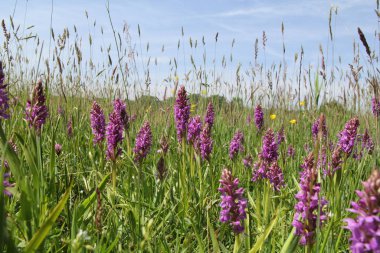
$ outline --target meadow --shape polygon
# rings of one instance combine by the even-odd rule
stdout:
[[[93,37],[91,33],[84,43],[74,28],[58,33],[51,29],[51,41],[41,41],[31,26],[29,34],[19,35],[19,26],[11,19],[2,21],[3,36],[0,51],[0,152],[1,156],[0,215],[0,248],[2,252],[306,252],[380,252],[380,218],[379,123],[380,111],[378,50],[367,41],[373,42],[358,27],[357,40],[353,45],[353,61],[348,67],[335,66],[325,51],[334,45],[333,29],[330,25],[330,45],[320,48],[320,66],[312,67],[303,61],[303,50],[296,54],[292,63],[282,62],[269,66],[258,61],[258,54],[264,54],[267,41],[265,31],[255,43],[250,69],[235,68],[233,78],[224,78],[223,73],[232,67],[232,55],[206,63],[205,43],[211,43],[217,47],[218,33],[212,42],[187,38],[183,33],[178,45],[179,54],[185,46],[191,63],[186,74],[179,70],[179,59],[172,58],[162,88],[152,88],[150,72],[154,58],[143,61],[144,68],[138,67],[141,57],[149,53],[149,46],[141,45],[136,51],[126,25],[122,32],[113,29],[111,15],[108,11],[116,43],[100,48],[105,60],[102,64],[95,65],[90,57],[84,58],[81,48],[86,42],[91,49]],[[49,46],[49,57],[45,60],[42,53]],[[192,55],[196,48],[202,53],[198,59]],[[292,73],[287,72],[290,65],[294,68]],[[330,22],[334,14],[333,9],[330,14]]]

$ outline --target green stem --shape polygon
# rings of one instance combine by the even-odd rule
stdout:
[[[181,180],[181,191],[184,207],[184,216],[187,212],[188,206],[188,200],[187,196],[188,192],[187,193],[186,176],[186,146],[186,142],[185,138],[182,138],[182,165],[180,178]]]
[[[200,199],[204,199],[203,194],[203,185],[204,187],[203,179],[202,168],[202,164],[200,160],[201,159],[200,157],[195,155],[196,159],[195,161],[195,165],[197,168],[196,167],[198,174],[199,179],[200,195],[199,193]],[[195,152],[195,151],[196,150],[192,151]]]
[[[142,200],[142,196],[141,192],[142,188],[141,186],[142,177],[141,168],[138,168],[138,191],[137,195],[138,211],[138,235],[141,239],[142,238],[141,231],[142,231],[141,229],[142,209],[141,211],[142,206],[141,204]],[[140,244],[138,244],[138,249],[140,246]]]
[[[269,216],[270,201],[269,190],[270,187],[267,182],[264,182],[264,220],[266,224],[269,224],[270,214]]]
[[[240,234],[236,234],[235,237],[235,241],[234,246],[233,253],[235,253],[239,252],[240,246],[241,245]]]
[[[127,148],[127,152],[128,156],[131,156],[132,155],[131,150],[129,137],[129,133],[127,130],[126,135]]]
[[[116,183],[117,169],[116,162],[112,162],[112,180],[113,190],[116,190]]]

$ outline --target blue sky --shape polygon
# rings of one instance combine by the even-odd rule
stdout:
[[[361,27],[366,35],[370,45],[377,46],[373,32],[379,28],[374,10],[376,6],[376,0],[335,0],[331,1],[315,0],[302,1],[290,0],[253,1],[243,0],[223,0],[207,1],[203,0],[183,1],[168,0],[158,1],[141,0],[137,1],[110,0],[110,8],[115,28],[121,32],[125,21],[129,24],[133,42],[139,47],[139,41],[137,35],[137,25],[139,24],[142,32],[141,41],[143,49],[149,41],[150,49],[149,56],[157,57],[159,63],[166,64],[170,58],[177,56],[177,44],[181,36],[181,27],[184,28],[185,35],[184,40],[187,46],[185,54],[189,53],[190,49],[188,45],[189,37],[200,42],[204,35],[209,56],[214,54],[214,35],[219,32],[219,38],[216,52],[218,58],[230,55],[232,39],[237,40],[232,50],[235,66],[239,63],[246,65],[253,61],[254,47],[254,42],[257,37],[261,42],[262,32],[266,31],[267,39],[266,60],[268,65],[282,60],[282,45],[281,22],[285,27],[286,60],[291,64],[294,58],[294,54],[303,46],[305,53],[305,63],[317,64],[319,57],[319,45],[322,44],[325,51],[327,50],[329,33],[328,24],[329,9],[333,6],[338,7],[338,15],[333,20],[333,27],[335,38],[335,58],[340,55],[345,66],[352,61],[353,52],[352,45],[354,40],[358,41],[357,26]],[[54,0],[53,27],[57,34],[67,27],[71,30],[75,24],[80,35],[87,39],[89,31],[94,34],[93,41],[105,45],[114,43],[106,11],[106,1],[72,0],[62,1]],[[24,28],[34,24],[33,31],[40,35],[42,39],[48,40],[50,23],[51,1],[45,0],[18,0],[15,6],[16,0],[1,0],[0,5],[0,17],[7,18],[14,12],[14,20]],[[99,27],[104,27],[105,32],[104,36],[100,36]],[[96,30],[91,25],[95,19],[97,24]],[[85,16],[85,11],[89,12],[89,23]],[[203,51],[197,54],[200,61]],[[160,51],[165,44],[165,53]],[[98,54],[98,61],[103,60]],[[180,53],[179,58],[184,58]]]

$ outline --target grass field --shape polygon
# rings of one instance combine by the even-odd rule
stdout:
[[[11,19],[2,21],[3,33],[0,55],[1,64],[0,111],[1,124],[0,137],[1,170],[0,201],[0,248],[2,252],[289,252],[347,252],[350,248],[354,252],[380,252],[380,222],[379,125],[380,110],[378,53],[359,28],[352,65],[344,69],[328,64],[321,46],[319,67],[313,69],[302,61],[303,51],[295,55],[294,63],[281,62],[270,67],[256,61],[259,47],[265,48],[266,37],[256,41],[253,64],[250,69],[235,68],[233,79],[224,79],[223,73],[228,67],[224,66],[220,72],[206,67],[206,62],[192,62],[189,73],[178,72],[176,59],[170,62],[170,72],[156,95],[151,89],[148,62],[142,72],[136,65],[139,56],[115,32],[116,59],[112,59],[110,50],[102,49],[106,62],[95,66],[91,59],[83,59],[80,40],[74,31],[65,30],[62,34],[51,34],[51,54],[46,60],[41,57],[44,45],[35,34],[19,37],[17,25]],[[196,48],[198,44],[190,38],[188,46]],[[287,72],[287,65],[295,66],[292,74]]]

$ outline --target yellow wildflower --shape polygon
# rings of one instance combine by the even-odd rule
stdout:
[[[207,95],[207,90],[201,90],[201,94],[203,95]]]
[[[300,106],[304,106],[305,105],[305,101],[300,101],[299,104]]]
[[[271,120],[275,120],[276,118],[276,114],[271,114],[270,117]]]
[[[296,119],[293,119],[289,121],[291,124],[296,124],[297,123]]]

